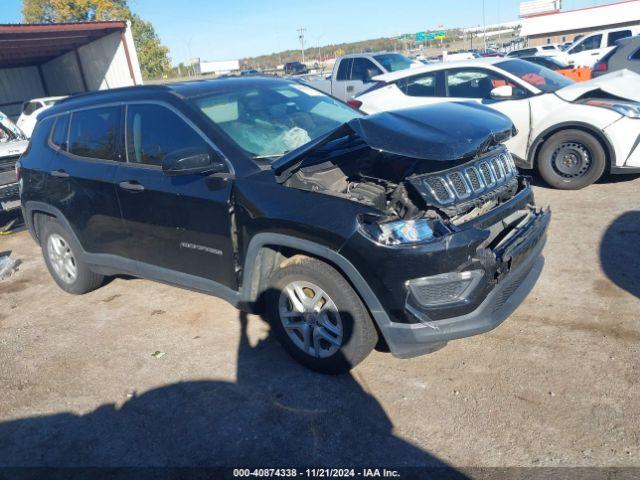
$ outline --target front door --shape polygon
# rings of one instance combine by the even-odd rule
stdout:
[[[126,141],[127,163],[122,164],[116,173],[116,182],[123,218],[130,234],[128,257],[135,261],[140,275],[156,277],[177,272],[214,281],[231,288],[235,287],[234,259],[231,239],[230,208],[231,181],[199,175],[167,176],[161,169],[162,160],[168,153],[191,148],[213,150],[208,141],[176,111],[167,106],[150,103],[128,104],[126,115]]]

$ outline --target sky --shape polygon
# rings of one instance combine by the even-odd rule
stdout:
[[[297,28],[305,27],[306,45],[313,46],[361,40],[444,27],[458,27],[483,25],[483,2],[486,25],[518,19],[519,0],[361,0],[129,0],[130,7],[144,19],[152,22],[163,44],[169,47],[173,65],[197,57],[207,60],[227,60],[272,53],[283,50],[299,48]],[[22,0],[0,0],[0,23],[15,23],[20,21]],[[609,2],[594,0],[563,0],[563,9],[588,7]]]

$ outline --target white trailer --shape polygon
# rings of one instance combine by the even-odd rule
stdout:
[[[81,23],[0,25],[0,110],[15,121],[20,114],[24,102],[34,98],[69,95],[83,92],[142,84],[142,77],[129,23],[119,21]]]

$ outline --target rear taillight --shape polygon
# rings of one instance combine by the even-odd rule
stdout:
[[[595,71],[599,72],[603,72],[608,70],[608,66],[607,62],[602,61],[598,61],[593,67],[592,70]]]
[[[354,99],[349,99],[348,101],[347,99],[347,104],[354,108],[358,109],[362,106],[362,102]]]

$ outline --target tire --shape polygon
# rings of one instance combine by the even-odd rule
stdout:
[[[365,306],[358,295],[341,274],[329,265],[321,261],[305,257],[294,257],[287,265],[273,272],[269,280],[269,287],[266,293],[266,307],[268,319],[280,342],[288,353],[296,360],[310,369],[327,374],[337,374],[346,373],[367,357],[377,343],[378,337],[376,329]],[[313,312],[319,309],[321,313]],[[304,310],[306,314],[299,314]]]
[[[69,240],[71,236],[68,232],[57,220],[47,217],[41,228],[41,246],[45,262],[51,276],[61,289],[72,294],[82,294],[92,291],[102,285],[104,277],[94,272],[83,262],[79,258],[79,253],[74,243]]]
[[[536,164],[540,174],[547,184],[554,188],[566,190],[577,190],[592,184],[602,176],[606,165],[606,154],[600,142],[592,135],[581,130],[569,129],[555,133],[544,142],[537,156]]]

